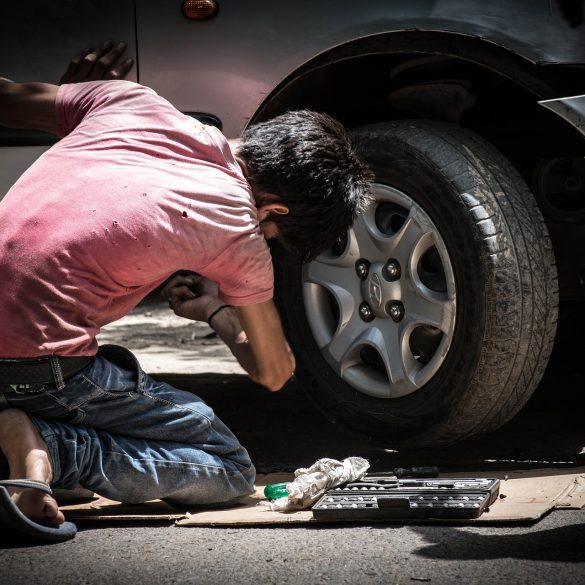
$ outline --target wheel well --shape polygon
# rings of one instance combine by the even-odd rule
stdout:
[[[263,121],[290,109],[309,108],[330,113],[351,128],[365,124],[392,119],[419,117],[450,121],[473,130],[491,141],[512,158],[518,153],[518,142],[524,142],[528,150],[549,151],[553,141],[576,153],[585,154],[583,141],[570,125],[537,104],[538,100],[585,93],[585,67],[554,67],[536,64],[511,51],[481,38],[442,32],[404,31],[364,38],[334,48],[312,59],[288,77],[269,95],[253,117],[252,122]]]
[[[578,176],[581,187],[561,197],[563,201],[570,197],[570,207],[551,211],[549,195],[539,187],[550,182],[550,167],[542,161],[574,161],[585,155],[585,141],[571,125],[537,104],[539,100],[585,93],[585,67],[565,67],[535,64],[506,49],[479,38],[432,32],[407,31],[372,37],[332,49],[307,63],[287,79],[269,95],[252,122],[265,120],[288,110],[306,108],[327,112],[351,128],[387,120],[413,118],[444,120],[472,130],[493,144],[514,164],[534,191],[548,223],[556,253],[563,296],[585,297],[581,283],[585,269],[575,251],[582,245],[567,246],[567,223],[571,232],[570,239],[585,244],[585,176]],[[543,178],[541,172],[549,173]]]

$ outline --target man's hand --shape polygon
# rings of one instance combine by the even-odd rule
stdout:
[[[211,314],[211,313],[224,304],[218,297],[218,288],[216,284],[208,279],[198,275],[193,274],[185,276],[179,275],[172,277],[161,291],[161,296],[167,300],[171,309],[179,316],[193,320],[206,322]]]
[[[273,391],[279,390],[291,377],[295,368],[295,359],[285,338],[277,311],[272,301],[241,307],[228,307],[216,313],[212,320],[213,328],[230,349],[238,361],[254,381]],[[162,290],[161,295],[168,300],[170,306],[177,315],[198,321],[208,321],[210,315],[225,304],[217,297],[218,289],[216,284],[205,278],[195,274],[183,276],[179,275],[172,277]]]
[[[121,61],[120,59],[127,47],[125,42],[114,43],[110,40],[102,42],[97,48],[88,48],[72,59],[66,71],[59,81],[59,85],[71,83],[76,83],[106,79],[110,80],[115,79],[123,79],[129,72],[134,62],[133,58],[127,58]]]

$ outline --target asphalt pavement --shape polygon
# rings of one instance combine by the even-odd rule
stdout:
[[[465,584],[476,583],[496,585],[579,584],[585,580],[585,510],[576,512],[560,511],[553,513],[534,526],[466,527],[415,525],[339,526],[308,528],[180,528],[166,525],[130,526],[84,526],[73,541],[39,548],[10,548],[0,551],[1,581],[6,585],[58,584],[63,585],[112,585],[138,583],[143,585],[248,584],[303,584],[328,583],[337,585],[370,584]]]

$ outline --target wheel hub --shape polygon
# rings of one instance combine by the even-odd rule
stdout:
[[[376,316],[383,319],[387,319],[390,317],[386,310],[387,306],[402,299],[402,287],[401,280],[389,281],[384,276],[385,263],[381,262],[376,262],[371,264],[368,276],[362,284],[361,290],[362,294],[362,299],[369,304]]]

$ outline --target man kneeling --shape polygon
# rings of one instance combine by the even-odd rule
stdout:
[[[234,152],[220,131],[182,114],[152,90],[126,80],[63,85],[0,83],[0,125],[43,130],[62,137],[21,176],[0,204],[0,323],[0,448],[9,462],[11,480],[37,480],[3,484],[12,504],[32,520],[58,530],[65,520],[47,486],[69,489],[79,484],[108,498],[135,503],[158,498],[180,506],[231,501],[251,493],[256,472],[245,449],[205,403],[195,396],[148,377],[128,350],[114,346],[97,347],[96,337],[101,327],[120,318],[179,269],[199,275],[174,279],[166,290],[176,313],[210,322],[253,380],[276,392],[291,376],[296,366],[273,302],[273,268],[266,240],[273,238],[306,261],[332,245],[351,226],[356,214],[365,208],[370,196],[370,171],[356,158],[343,127],[328,116],[309,111],[292,112],[246,129],[240,146]]]

